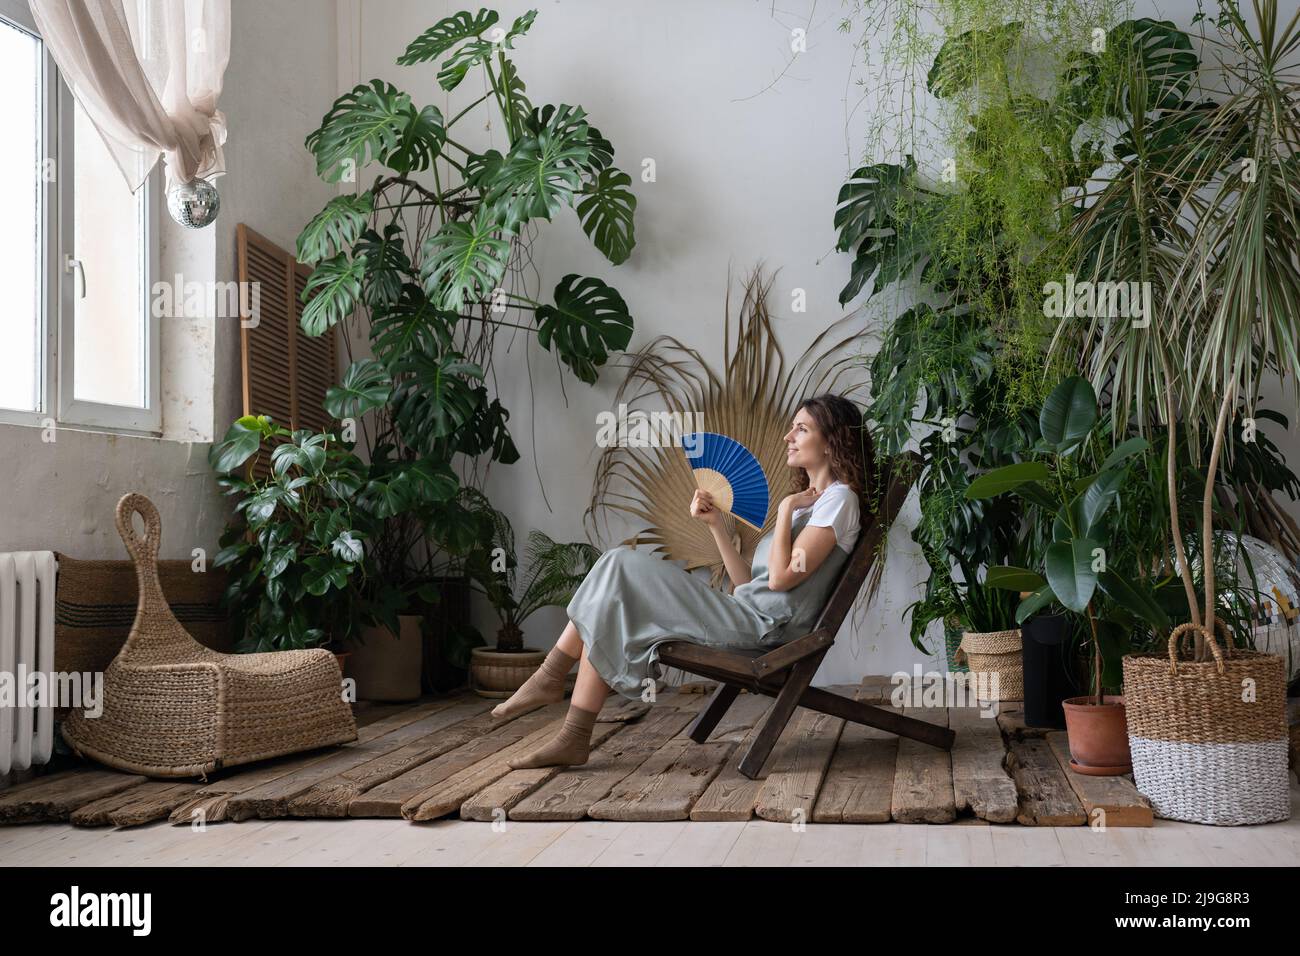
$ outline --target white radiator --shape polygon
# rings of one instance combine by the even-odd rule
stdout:
[[[0,552],[0,680],[9,686],[0,688],[0,775],[48,762],[52,751],[54,714],[52,700],[48,693],[37,708],[27,706],[33,673],[41,672],[52,677],[54,668],[54,614],[57,565],[52,551],[35,552]]]

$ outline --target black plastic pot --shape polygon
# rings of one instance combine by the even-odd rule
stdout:
[[[1064,614],[1035,616],[1023,625],[1024,715],[1027,726],[1064,729],[1066,725],[1061,701],[1080,694],[1070,661],[1070,621]]]

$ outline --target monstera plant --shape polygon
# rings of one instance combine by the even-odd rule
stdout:
[[[325,402],[329,414],[358,428],[370,465],[367,493],[374,514],[385,522],[374,543],[387,576],[409,574],[411,565],[428,563],[431,549],[462,550],[463,530],[474,525],[455,489],[463,483],[453,460],[513,463],[520,456],[507,428],[509,412],[489,390],[495,331],[526,329],[578,379],[591,385],[612,352],[626,348],[634,325],[623,297],[599,277],[565,274],[547,301],[527,285],[538,223],[555,220],[568,206],[597,250],[615,266],[627,259],[634,245],[632,178],[613,165],[614,149],[578,105],[533,105],[510,55],[533,24],[537,11],[529,11],[504,28],[494,10],[445,17],[414,39],[397,62],[403,66],[438,64],[436,93],[463,97],[463,107],[450,116],[377,78],[340,96],[305,142],[326,182],[359,183],[356,191],[334,198],[301,230],[296,257],[315,267],[303,293],[303,331],[315,336],[341,324],[348,358],[353,359],[353,334],[366,340]],[[475,132],[489,126],[505,135],[503,149],[475,148]],[[484,93],[465,93],[472,70],[482,74]]]

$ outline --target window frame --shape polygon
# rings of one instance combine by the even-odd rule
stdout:
[[[42,179],[38,216],[42,276],[37,339],[43,353],[37,357],[39,410],[0,409],[0,423],[103,431],[158,437],[161,433],[161,323],[152,306],[152,288],[159,273],[161,164],[151,171],[145,184],[141,212],[141,240],[144,274],[139,276],[144,336],[143,358],[145,407],[111,405],[75,399],[75,335],[77,270],[68,266],[74,257],[75,227],[75,104],[69,87],[62,77],[23,0],[0,0],[0,18],[40,40],[42,57],[40,103],[45,160],[54,160],[55,177]]]

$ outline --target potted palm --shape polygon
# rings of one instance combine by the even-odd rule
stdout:
[[[955,617],[962,630],[956,663],[966,662],[975,679],[980,699],[989,701],[1018,700],[1023,699],[1023,675],[1020,630],[1015,625],[1015,595],[978,578],[975,570],[964,561],[958,561],[965,580],[953,587],[953,599],[957,609]]]
[[[482,511],[492,523],[493,531],[489,546],[475,552],[465,564],[472,587],[487,598],[497,612],[501,623],[494,648],[476,647],[471,651],[470,686],[482,697],[503,698],[511,696],[543,662],[546,652],[525,646],[522,623],[541,607],[566,605],[601,553],[587,542],[558,543],[539,530],[532,530],[528,540],[526,581],[518,588],[518,563],[515,555],[513,531],[505,514],[484,504]]]
[[[1146,439],[1132,438],[1115,447],[1093,474],[1082,473],[1080,452],[1091,437],[1098,418],[1097,397],[1088,381],[1076,375],[1060,383],[1048,396],[1041,411],[1039,451],[1046,460],[1030,460],[990,471],[974,480],[965,493],[972,498],[990,498],[1011,491],[1051,521],[1051,539],[1044,552],[1041,571],[1007,565],[991,568],[986,579],[991,585],[1029,593],[1018,604],[1014,618],[1019,625],[1053,602],[1086,619],[1092,665],[1092,694],[1063,701],[1073,767],[1080,772],[1096,775],[1119,775],[1131,770],[1123,695],[1104,693],[1102,625],[1108,614],[1103,599],[1158,630],[1169,631],[1169,618],[1150,595],[1108,566],[1109,513],[1123,486],[1129,460],[1147,449]]]

